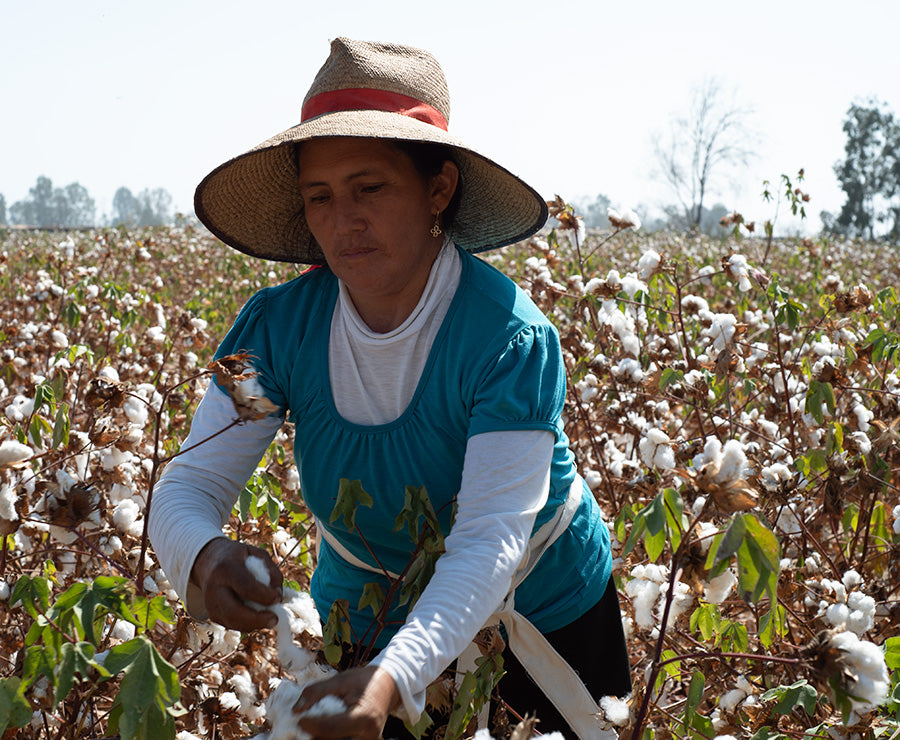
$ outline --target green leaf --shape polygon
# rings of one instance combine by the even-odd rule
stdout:
[[[667,539],[665,528],[652,535],[648,533],[644,540],[644,545],[649,558],[652,562],[656,562],[664,550]]]
[[[807,715],[812,716],[815,711],[818,695],[815,689],[806,682],[805,678],[791,685],[783,688],[783,694],[773,708],[773,711],[778,714],[788,714],[797,706],[801,706],[805,711]]]
[[[623,547],[623,556],[624,556],[630,553],[639,539],[646,531],[646,522],[644,517],[639,514],[635,517],[630,533]]]
[[[425,733],[433,724],[433,720],[427,712],[423,710],[418,720],[414,725],[404,722],[405,727],[416,740],[420,740]]]
[[[360,480],[351,481],[342,477],[339,482],[339,488],[336,503],[330,517],[330,523],[334,523],[338,518],[343,517],[344,525],[351,531],[355,529],[355,516],[357,506],[361,504],[369,508],[373,506],[374,502],[372,498],[362,487]]]
[[[724,620],[721,638],[723,649],[730,652],[748,652],[749,640],[748,631],[746,625],[729,620]]]
[[[722,533],[716,535],[710,547],[705,566],[707,570],[712,571],[721,564],[727,565],[730,559],[738,550],[746,534],[746,523],[743,516],[739,514],[734,516],[728,528]]]
[[[40,612],[46,613],[49,608],[50,591],[48,580],[40,577],[31,577],[23,575],[17,581],[10,596],[10,607],[21,601],[25,609],[32,618],[37,619]]]
[[[32,645],[26,649],[22,671],[23,684],[26,688],[41,676],[46,676],[51,685],[55,683],[54,665],[56,658],[56,651],[52,647],[48,649],[46,645]]]
[[[885,653],[885,662],[890,670],[895,670],[900,669],[900,636],[886,638],[884,645]]]
[[[170,624],[175,623],[175,615],[165,596],[159,595],[148,599],[144,597],[135,597],[130,609],[131,622],[148,631],[153,629],[157,622],[161,621]]]
[[[395,520],[394,530],[398,531],[406,524],[412,542],[418,542],[420,529],[419,520],[424,519],[426,525],[435,533],[440,533],[440,526],[432,504],[424,486],[406,486],[405,491],[404,505]]]
[[[146,736],[141,727],[146,727],[146,716],[153,716],[157,722],[165,722],[166,707],[176,704],[180,696],[180,686],[177,670],[162,657],[152,643],[143,635],[114,647],[105,660],[105,667],[113,674],[123,671],[123,675],[115,702],[123,707],[118,727],[123,740]]]
[[[43,434],[52,433],[52,428],[47,420],[36,413],[32,418],[29,430],[29,437],[36,446],[40,447],[44,447],[43,438]]]
[[[692,675],[688,690],[685,712],[685,731],[691,726],[693,716],[702,699],[703,692],[705,687],[705,677],[701,671],[695,670]]]
[[[0,678],[0,734],[8,727],[25,727],[31,720],[33,710],[24,695],[24,687],[18,677]]]
[[[669,488],[664,490],[664,498],[666,517],[666,524],[671,536],[673,551],[678,549],[680,545],[682,537],[682,533],[686,530],[688,523],[684,514],[684,510],[683,501],[679,492],[673,488]]]
[[[681,660],[670,660],[677,657],[677,654],[672,649],[665,649],[661,655],[661,661],[671,661],[664,664],[657,677],[654,689],[655,693],[659,691],[667,677],[678,678],[681,674]]]
[[[648,532],[652,535],[659,533],[665,527],[666,519],[666,511],[664,497],[664,493],[662,491],[638,514],[646,519]]]
[[[721,619],[718,608],[715,604],[707,603],[703,603],[696,609],[695,609],[690,618],[690,627],[701,635],[704,641],[710,641],[718,630]]]
[[[75,673],[75,649],[73,644],[67,642],[62,645],[60,650],[59,661],[56,667],[57,678],[55,695],[54,697],[57,704],[65,699],[74,683]]]
[[[343,644],[352,645],[352,634],[349,622],[349,602],[345,599],[338,599],[333,602],[329,612],[329,615],[323,628],[323,639],[325,656],[329,663],[334,666],[338,665],[343,655]]]
[[[51,446],[54,448],[68,444],[70,428],[70,422],[68,414],[68,404],[62,403],[57,410],[52,433],[52,439]]]
[[[788,736],[775,730],[770,727],[762,727],[750,737],[750,740],[780,740],[783,738],[787,738]]]
[[[239,495],[237,503],[238,514],[242,523],[246,523],[249,517],[251,506],[255,499],[255,494],[251,491],[249,487],[245,486]]]
[[[664,390],[669,384],[682,382],[684,378],[683,371],[670,368],[666,368],[661,372],[659,384],[659,389]]]
[[[367,607],[371,607],[374,617],[378,615],[384,603],[385,597],[384,591],[379,583],[369,582],[364,585],[363,593],[359,601],[357,609],[361,612]]]
[[[455,698],[445,734],[446,740],[458,740],[465,731],[474,714],[472,706],[476,687],[476,676],[471,672],[467,672],[464,677],[459,687]]]
[[[788,628],[786,617],[786,610],[779,604],[773,608],[771,608],[760,617],[759,637],[764,647],[768,649],[772,647],[778,637],[783,637],[787,634]]]

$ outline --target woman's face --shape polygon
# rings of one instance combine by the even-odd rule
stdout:
[[[418,302],[443,239],[430,234],[437,213],[445,209],[456,187],[458,172],[452,162],[445,163],[444,170],[429,181],[423,179],[408,156],[389,142],[376,139],[334,137],[303,142],[298,157],[300,186],[307,222],[331,269],[346,285],[362,318],[376,331],[389,331],[369,322],[368,311],[378,325],[385,323],[384,314],[406,313],[395,324],[401,323]]]

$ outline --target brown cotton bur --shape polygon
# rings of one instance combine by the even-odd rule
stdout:
[[[248,395],[239,384],[256,376],[252,369],[251,356],[246,352],[229,355],[209,363],[208,368],[214,372],[218,383],[229,395],[241,420],[257,420],[277,411],[278,407],[266,398]]]
[[[124,399],[124,385],[101,377],[91,379],[86,392],[84,400],[87,405],[92,408],[107,407],[117,407],[121,405]]]

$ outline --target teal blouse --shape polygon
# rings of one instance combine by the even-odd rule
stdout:
[[[548,502],[536,520],[535,530],[551,518],[577,476],[561,417],[565,396],[565,374],[557,331],[529,298],[505,275],[462,249],[461,281],[432,347],[411,402],[402,415],[390,423],[365,427],[345,421],[336,410],[329,377],[328,348],[331,320],[338,294],[338,279],[325,267],[311,270],[284,284],[259,291],[246,305],[217,351],[217,356],[249,351],[267,397],[286,411],[295,428],[294,450],[303,499],[316,518],[343,546],[363,562],[376,565],[358,533],[346,529],[342,518],[330,523],[341,478],[358,481],[375,502],[373,508],[357,507],[356,526],[388,571],[402,573],[415,547],[406,528],[395,531],[395,520],[404,503],[406,486],[425,486],[445,534],[450,531],[452,503],[459,490],[467,439],[473,435],[495,431],[545,429],[555,434]],[[516,591],[516,609],[543,632],[559,629],[583,614],[602,597],[611,571],[609,535],[591,491],[582,483],[584,494],[573,521]],[[324,621],[335,599],[348,599],[353,633],[361,637],[372,622],[372,610],[356,608],[366,583],[377,582],[387,592],[387,578],[347,564],[323,539],[310,591]],[[376,647],[383,647],[405,620],[408,607],[394,607]]]

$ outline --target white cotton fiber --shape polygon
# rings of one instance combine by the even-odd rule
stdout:
[[[303,713],[302,716],[313,717],[329,717],[339,715],[345,713],[348,709],[346,703],[339,697],[332,695],[326,695]]]
[[[271,586],[271,581],[269,571],[265,561],[260,556],[254,555],[248,555],[245,561],[245,565],[252,575],[261,583],[266,586]]]
[[[618,698],[613,696],[603,696],[599,703],[605,715],[607,720],[617,726],[624,726],[628,724],[630,717],[630,709],[627,701]]]
[[[139,512],[139,508],[133,499],[123,499],[115,508],[112,516],[114,525],[120,532],[127,533],[138,517]]]

